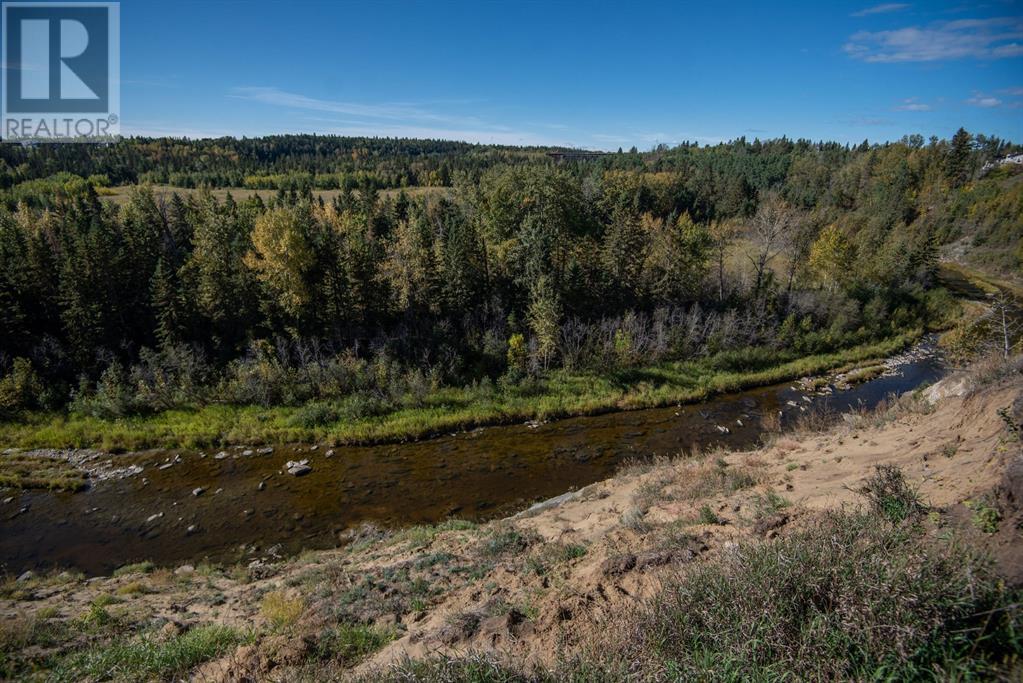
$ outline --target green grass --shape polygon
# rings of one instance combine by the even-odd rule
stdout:
[[[196,665],[219,656],[248,638],[235,629],[219,625],[207,625],[196,627],[169,640],[161,641],[147,635],[129,639],[116,639],[70,655],[58,662],[48,680],[61,681],[98,680],[136,680],[167,679],[185,674]]]
[[[318,420],[310,419],[307,407],[277,407],[210,405],[194,410],[171,410],[153,415],[107,420],[85,416],[37,412],[23,421],[0,424],[0,444],[24,447],[97,447],[110,450],[161,447],[198,447],[233,444],[308,442],[324,442],[343,445],[391,442],[480,426],[696,402],[715,395],[776,383],[899,352],[919,337],[920,332],[912,332],[888,339],[835,352],[796,358],[778,355],[772,364],[757,363],[755,369],[737,370],[719,357],[600,372],[554,371],[533,390],[469,387],[434,390],[418,407],[402,407],[383,414],[319,423],[319,416],[332,414],[326,409],[317,411]]]
[[[353,664],[382,648],[395,637],[394,632],[370,626],[354,624],[341,624],[327,630],[321,634],[317,642],[316,650],[321,659],[337,660],[347,665]]]
[[[113,575],[114,577],[118,577],[133,574],[147,574],[151,572],[155,569],[154,563],[150,561],[145,561],[136,563],[124,565],[114,570]]]

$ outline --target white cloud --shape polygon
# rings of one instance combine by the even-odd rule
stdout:
[[[923,112],[931,111],[934,108],[930,104],[918,101],[917,98],[906,98],[898,105],[894,107],[894,111]]]
[[[861,17],[878,14],[895,12],[907,9],[910,5],[903,3],[885,3],[866,8],[862,10],[853,13],[849,16],[857,17]]]
[[[853,58],[868,62],[890,63],[897,62],[931,61],[968,58],[983,59],[998,59],[1023,55],[1023,45],[1016,41],[1023,40],[1023,18],[1006,17],[989,19],[969,19],[934,23],[924,27],[913,26],[895,30],[871,32],[863,31],[853,34],[843,47],[844,51]]]
[[[1023,87],[1013,87],[1002,89],[998,91],[1001,94],[1019,97],[1023,97]]]
[[[985,108],[991,108],[1000,106],[1003,102],[1001,100],[992,96],[988,96],[977,93],[971,98],[964,101],[969,105]]]

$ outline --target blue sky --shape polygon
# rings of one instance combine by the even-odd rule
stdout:
[[[852,142],[896,139],[908,133],[949,137],[959,126],[1023,142],[1023,2],[747,2],[724,0],[703,3],[433,2],[148,2],[125,0],[121,3],[123,132],[127,134],[204,136],[310,132],[361,135],[428,137],[514,144],[558,144],[600,149],[696,141],[708,144],[741,136],[767,138],[781,135]]]

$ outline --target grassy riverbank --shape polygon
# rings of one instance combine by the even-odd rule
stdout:
[[[347,404],[322,402],[296,407],[210,405],[193,410],[172,410],[151,415],[109,420],[77,415],[35,413],[18,422],[0,423],[0,445],[20,447],[99,447],[107,450],[158,447],[198,447],[233,444],[319,442],[339,445],[407,440],[455,430],[495,424],[661,406],[702,400],[710,396],[766,385],[862,363],[900,351],[920,337],[919,331],[835,352],[801,357],[780,353],[726,353],[704,359],[618,369],[600,373],[557,371],[542,380],[504,387],[492,384],[438,389],[417,402],[379,414],[365,415]]]

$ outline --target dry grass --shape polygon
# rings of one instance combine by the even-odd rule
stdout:
[[[760,467],[752,466],[748,464],[739,466],[729,465],[721,458],[696,463],[686,463],[686,467],[680,467],[676,476],[677,486],[675,498],[690,500],[699,500],[722,494],[727,494],[756,485],[761,479]]]
[[[290,592],[276,590],[263,595],[260,606],[260,613],[270,624],[273,629],[279,630],[291,627],[296,623],[305,611],[306,605],[302,597]]]

